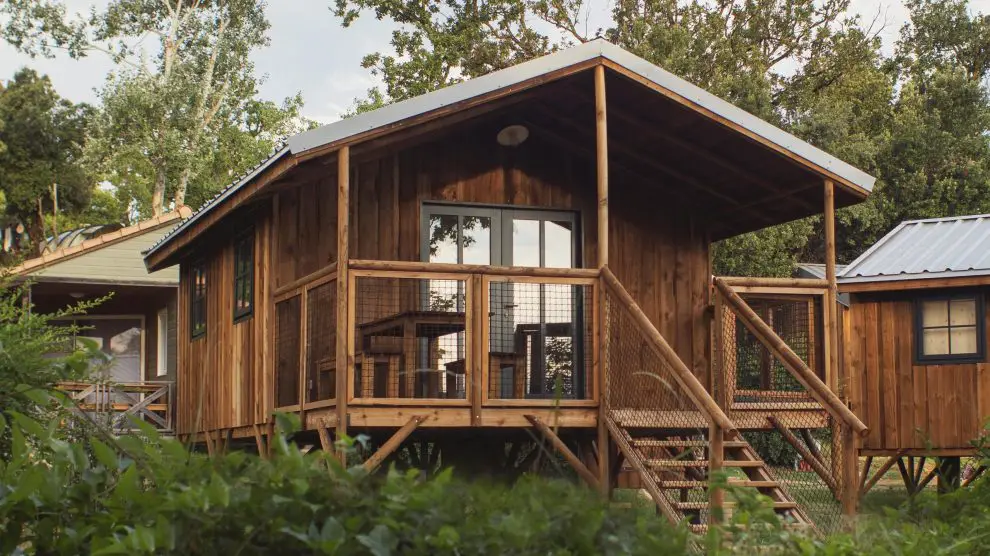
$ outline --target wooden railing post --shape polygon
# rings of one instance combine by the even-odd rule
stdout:
[[[336,356],[336,412],[337,416],[336,439],[340,440],[346,433],[347,427],[348,377],[351,368],[348,359],[348,343],[350,315],[348,311],[350,291],[349,286],[349,173],[350,152],[349,146],[345,145],[339,149],[337,157],[338,172],[337,181],[337,222],[337,259]],[[338,457],[342,465],[346,466],[346,454],[341,450]]]
[[[597,261],[599,269],[606,268],[608,261],[608,177],[607,101],[606,97],[605,69],[603,65],[597,65],[594,70],[595,80],[597,195],[598,206],[597,217]],[[597,440],[599,482],[603,496],[607,498],[611,497],[611,473],[610,469],[611,449],[611,442],[606,424],[607,408],[604,376],[599,376],[598,381],[600,395]],[[604,342],[604,317],[600,320],[602,328],[600,340]],[[600,369],[604,369],[605,365],[600,365]],[[598,374],[604,375],[604,370]]]
[[[724,517],[724,489],[717,485],[725,479],[719,476],[723,470],[724,454],[724,432],[717,423],[711,422],[709,429],[709,496],[710,510],[713,523],[721,522]]]

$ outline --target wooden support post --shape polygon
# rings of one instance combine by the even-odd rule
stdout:
[[[608,151],[605,70],[604,65],[596,65],[595,70],[596,137],[597,185],[598,209],[598,267],[601,268],[608,265],[608,235]]]
[[[348,312],[350,291],[349,286],[349,176],[350,148],[346,145],[338,149],[337,158],[338,171],[337,182],[337,259],[336,356],[336,409],[337,415],[336,438],[341,439],[347,434],[347,403],[352,393],[347,390],[348,376],[352,371],[351,361],[348,361],[348,336],[352,333],[348,328],[349,318]],[[342,449],[338,455],[339,462],[346,467],[346,455]]]
[[[872,467],[874,458],[873,456],[868,456],[865,463],[863,467],[862,473],[860,475],[859,486],[859,490],[860,496],[862,495],[864,488],[869,477],[869,473]],[[804,441],[808,442],[807,436]]]
[[[405,439],[409,437],[412,433],[427,417],[417,415],[412,417],[404,426],[397,431],[370,457],[364,462],[363,467],[368,473],[372,472],[391,454],[397,449]]]
[[[320,420],[317,424],[317,431],[320,439],[321,447],[324,452],[331,453],[335,449],[329,433],[327,424],[325,420]]]
[[[986,471],[987,467],[985,465],[981,465],[962,483],[961,487],[963,488],[967,487],[971,484],[977,479]]]
[[[767,416],[767,419],[775,428],[780,433],[784,440],[790,444],[823,480],[837,498],[841,494],[835,479],[831,474],[800,440],[795,436],[793,432],[789,429],[774,416]]]
[[[724,478],[714,478],[723,470],[724,454],[724,434],[717,424],[711,423],[709,429],[709,498],[711,515],[714,522],[721,522],[724,518],[724,504],[725,500],[723,488],[715,486],[712,482],[714,480],[722,481]]]
[[[938,486],[938,493],[941,494],[952,492],[960,487],[961,465],[961,458],[957,456],[951,457],[941,457],[937,459],[936,465],[933,470],[932,477],[936,471],[939,477]],[[925,485],[932,479],[929,477],[924,482]],[[918,491],[925,486],[919,483]]]
[[[266,441],[267,439],[266,446],[267,450],[266,459],[270,459],[274,452],[275,424],[274,420],[270,420],[267,424]]]
[[[470,335],[467,339],[469,344],[465,362],[466,382],[471,402],[471,426],[480,426],[482,421],[483,401],[484,391],[487,381],[483,375],[483,365],[487,363],[484,359],[485,348],[484,343],[488,335],[484,333],[487,312],[481,302],[484,297],[482,275],[472,275],[467,284],[471,291],[468,300],[469,306],[466,314],[471,320],[470,329]]]
[[[525,415],[526,418],[553,446],[575,470],[581,478],[585,480],[590,486],[596,490],[600,488],[599,481],[584,464],[567,446],[559,437],[559,436],[537,417],[533,415]]]
[[[911,474],[905,466],[903,459],[903,457],[897,457],[897,463],[898,469],[904,483],[905,487],[909,494],[913,494],[914,487],[912,482],[913,480]]]
[[[259,456],[263,459],[267,459],[268,453],[266,446],[265,441],[262,435],[259,425],[255,424],[253,426],[253,431],[254,435]]]
[[[713,387],[713,395],[718,405],[724,411],[728,411],[729,399],[727,388],[729,381],[726,349],[725,320],[726,314],[722,294],[716,289],[714,293],[714,316],[712,320],[713,330],[713,359],[712,363],[713,375],[711,379]]]
[[[861,497],[871,490],[882,478],[900,459],[899,454],[888,458],[874,474],[869,480],[864,483],[860,491],[860,497]]]
[[[212,437],[210,431],[203,431],[204,436],[208,454],[211,457],[215,455],[215,448]]]

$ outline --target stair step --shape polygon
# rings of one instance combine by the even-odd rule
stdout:
[[[708,447],[710,443],[706,440],[667,440],[645,439],[632,439],[631,442],[635,447]],[[725,441],[723,447],[730,448],[742,448],[748,445],[745,441]]]
[[[724,467],[752,468],[758,468],[764,466],[764,462],[761,460],[727,460],[722,463]]]
[[[760,489],[761,488],[779,488],[780,486],[779,482],[775,481],[747,480],[736,480],[730,479],[728,483],[731,486],[747,487]]]
[[[672,502],[673,507],[682,511],[689,510],[702,510],[710,508],[710,502]],[[776,510],[787,510],[796,509],[798,505],[794,502],[787,501],[783,502],[774,502],[772,507]],[[731,503],[724,503],[722,508],[731,508],[735,505]]]
[[[679,460],[663,459],[649,459],[644,461],[648,467],[669,468],[703,467],[707,467],[709,464],[708,460],[683,459]]]
[[[705,488],[709,485],[707,481],[676,480],[666,481],[660,480],[662,481],[657,481],[658,486],[662,489],[677,489],[700,488]]]

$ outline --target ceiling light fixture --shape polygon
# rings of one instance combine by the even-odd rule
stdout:
[[[529,136],[529,130],[525,126],[516,124],[508,126],[501,130],[497,136],[497,142],[501,145],[507,147],[515,147],[523,143]]]

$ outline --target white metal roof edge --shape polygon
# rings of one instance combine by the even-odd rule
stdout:
[[[901,274],[844,277],[839,277],[837,281],[841,284],[850,284],[880,282],[892,282],[912,280],[922,280],[942,278],[952,278],[986,276],[990,276],[990,269],[973,269],[975,270],[957,271],[946,270],[948,271],[913,273],[909,274],[905,273]]]
[[[208,212],[238,190],[245,184],[270,166],[285,154],[290,152],[289,147],[283,146],[262,162],[220,192],[207,202],[188,218],[184,220],[177,226],[160,238],[158,242],[142,253],[145,259],[169,242],[171,238],[197,221],[200,217]]]

